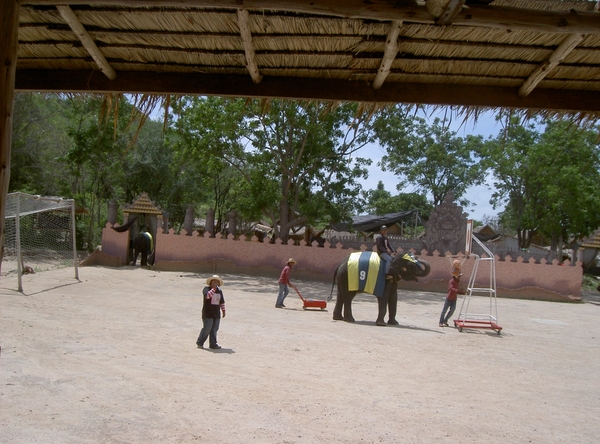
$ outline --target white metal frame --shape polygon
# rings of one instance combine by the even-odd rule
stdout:
[[[483,250],[488,257],[482,257],[473,253],[470,254],[475,256],[475,263],[468,283],[467,290],[462,302],[458,317],[454,322],[461,332],[463,328],[490,328],[497,331],[499,335],[501,329],[498,325],[497,305],[496,290],[496,279],[495,258],[491,251],[475,236],[467,231],[471,235],[473,239]],[[469,305],[473,294],[478,295],[485,295],[489,296],[489,314],[485,314],[469,313]],[[475,287],[476,278],[481,262],[489,263],[490,267],[489,280],[489,287]],[[480,323],[489,323],[490,327],[477,326],[478,321]]]
[[[75,279],[79,280],[78,267],[78,260],[76,246],[76,240],[75,203],[74,199],[66,199],[35,196],[20,192],[10,193],[19,196],[25,196],[39,200],[48,201],[57,205],[51,209],[70,208],[71,214],[72,243]],[[30,214],[30,212],[21,214],[20,202],[20,198],[17,198],[16,211],[14,215],[7,217],[14,217],[15,219],[17,263],[18,285],[18,291],[23,292],[22,278],[23,272],[23,260],[21,248],[20,229],[20,220],[22,216]]]

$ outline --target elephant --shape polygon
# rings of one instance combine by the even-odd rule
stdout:
[[[358,292],[366,292],[376,295],[378,299],[378,315],[375,325],[386,326],[384,318],[389,308],[388,325],[398,325],[396,319],[398,282],[401,280],[418,282],[418,277],[424,277],[430,274],[430,264],[424,260],[418,259],[411,253],[403,254],[399,253],[394,256],[387,274],[383,271],[386,262],[380,261],[376,252],[363,252],[361,253],[354,253],[340,264],[335,271],[330,299],[333,294],[333,289],[337,283],[337,297],[333,315],[333,320],[343,320],[347,322],[354,322],[351,305],[353,299]],[[349,269],[354,274],[358,274],[356,286],[349,283]],[[376,278],[369,278],[368,272],[376,274]]]
[[[154,265],[154,245],[152,235],[149,233],[144,231],[139,233],[133,241],[133,260],[132,262],[135,267],[138,257],[141,253],[141,266]]]

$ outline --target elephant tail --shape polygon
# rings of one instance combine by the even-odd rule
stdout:
[[[336,279],[338,272],[339,269],[342,264],[339,264],[334,273],[332,285],[332,288],[330,294],[327,298],[327,301],[331,301],[333,297],[333,291],[336,283]]]

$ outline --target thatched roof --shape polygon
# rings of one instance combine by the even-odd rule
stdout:
[[[399,102],[474,107],[539,109],[600,114],[600,18],[597,1],[512,0],[404,0],[326,0],[310,2],[296,0],[20,0],[16,91],[111,92],[213,95],[361,101],[375,103]]]

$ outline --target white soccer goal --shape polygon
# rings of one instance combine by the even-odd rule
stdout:
[[[74,200],[55,197],[43,197],[31,195],[24,193],[9,193],[7,197],[5,213],[5,228],[4,251],[1,266],[1,273],[3,277],[16,274],[18,278],[18,290],[23,292],[22,283],[22,274],[35,273],[55,268],[66,267],[74,267],[75,279],[79,279],[78,274],[75,228],[75,207]]]

